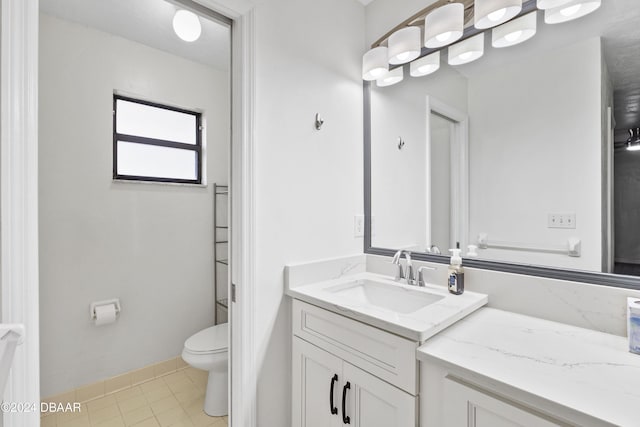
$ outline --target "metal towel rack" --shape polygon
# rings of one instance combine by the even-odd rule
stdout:
[[[229,192],[229,186],[214,183],[214,214],[214,284],[215,318],[215,324],[223,323],[221,317],[220,309],[228,310],[228,303],[227,299],[220,295],[218,291],[219,285],[228,287],[227,279],[220,283],[218,276],[218,268],[228,268],[229,260],[229,227],[227,215],[220,215],[226,218],[222,224],[218,224],[218,213],[224,213],[219,208],[218,197],[228,198]],[[227,206],[226,203],[221,206]]]
[[[492,240],[489,240],[487,233],[480,233],[478,236],[478,240],[477,245],[479,249],[494,249],[515,250],[531,252],[537,252],[559,254],[566,255],[572,257],[581,257],[581,239],[573,237],[567,239],[567,242],[563,245],[536,245],[524,243]]]

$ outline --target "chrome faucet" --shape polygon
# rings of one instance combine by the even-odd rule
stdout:
[[[398,281],[405,278],[404,274],[400,260],[403,250],[398,250],[395,254],[392,260],[392,264],[397,266],[396,272],[395,275],[394,280]]]
[[[411,252],[404,250],[398,250],[395,254],[391,263],[397,266],[397,268],[395,276],[395,280],[400,281],[398,280],[406,279],[407,284],[416,285],[416,283],[414,271],[411,258]],[[400,263],[400,260],[403,254],[405,255],[407,267],[406,268],[406,276]]]
[[[424,273],[423,275],[424,270],[436,270],[436,267],[422,266],[418,268],[418,273],[417,286],[421,287],[425,287],[426,283],[424,279]]]

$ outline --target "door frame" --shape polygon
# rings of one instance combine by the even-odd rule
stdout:
[[[469,240],[469,119],[465,113],[432,96],[426,96],[426,138],[425,165],[431,165],[431,114],[434,113],[452,122],[451,146],[450,183],[450,196],[451,219],[450,234],[452,241],[459,241],[462,249],[466,248]],[[425,177],[426,183],[426,198],[427,204],[426,215],[426,241],[428,245],[431,240],[431,211],[430,207],[431,195],[431,177],[428,172]],[[440,248],[443,255],[447,256],[449,248]]]
[[[39,0],[20,1],[0,0],[0,94],[0,198],[0,288],[2,300],[2,323],[23,323],[25,327],[24,341],[16,352],[4,399],[8,402],[30,402],[40,404],[39,376],[38,179],[38,68]],[[233,232],[231,236],[231,277],[235,290],[235,301],[230,304],[231,325],[230,334],[230,422],[233,427],[256,427],[257,371],[254,344],[254,310],[255,266],[254,233],[255,228],[254,139],[253,132],[255,96],[255,19],[252,1],[246,0],[193,0],[198,3],[232,19],[232,155],[230,183]],[[5,427],[39,425],[39,412],[24,413],[4,418]]]
[[[9,402],[36,404],[38,411],[8,414],[3,414],[4,427],[39,425],[40,390],[39,385],[39,304],[38,221],[38,30],[39,0],[26,1],[0,0],[0,92],[2,96],[0,102],[0,279],[2,306],[2,323],[23,323],[25,332],[22,344],[17,347],[4,395],[4,401]]]

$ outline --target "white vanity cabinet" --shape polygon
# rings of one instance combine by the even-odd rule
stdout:
[[[445,378],[443,399],[444,403],[442,427],[551,427],[566,426],[567,424],[560,422],[555,422],[534,413],[524,407],[495,396],[488,392],[463,383],[454,378]]]
[[[303,427],[325,427],[349,425],[361,427],[415,427],[416,398],[302,339],[293,337],[293,425]]]
[[[346,425],[361,427],[415,427],[417,423],[418,366],[415,357],[417,343],[295,299],[293,303],[292,418],[292,427],[329,427]]]

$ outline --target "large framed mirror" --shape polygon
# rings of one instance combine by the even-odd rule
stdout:
[[[545,24],[543,11],[535,11],[535,2],[524,2],[537,17],[537,35],[521,44],[505,48],[492,48],[491,29],[485,33],[484,55],[472,63],[452,66],[447,63],[447,47],[440,51],[440,68],[434,73],[420,77],[410,77],[410,64],[405,65],[404,80],[391,86],[378,86],[375,81],[364,83],[365,253],[389,255],[400,249],[411,250],[415,258],[443,263],[449,262],[449,248],[461,247],[466,266],[640,289],[640,234],[634,230],[640,215],[640,153],[632,150],[640,145],[640,56],[633,54],[640,44],[640,10],[634,0],[607,2],[590,15],[559,25]]]

